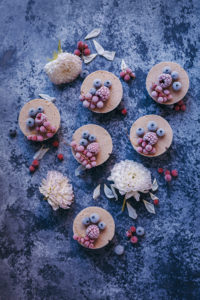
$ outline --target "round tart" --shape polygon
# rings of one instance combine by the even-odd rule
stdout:
[[[94,86],[94,82],[97,78],[101,81],[101,85],[97,88],[96,92],[100,95],[105,95],[107,90],[109,95],[107,99],[107,100],[100,101],[104,104],[102,108],[94,107],[96,108],[87,107],[94,112],[99,113],[105,113],[109,112],[113,110],[118,106],[121,101],[123,96],[123,92],[122,85],[119,79],[112,73],[106,71],[100,70],[92,73],[87,76],[83,82],[81,88],[81,96],[79,97],[83,97],[87,95]],[[112,86],[107,87],[103,84],[106,82],[110,82]],[[100,87],[102,90],[102,86],[103,87],[102,94],[100,91]],[[89,100],[91,104],[93,100]],[[83,101],[83,105],[85,104],[84,103],[83,99],[80,101]],[[94,105],[98,105],[95,102]]]
[[[179,64],[172,62],[162,62],[152,67],[147,76],[146,81],[146,88],[151,98],[158,103],[167,105],[171,105],[183,99],[183,98],[186,94],[189,88],[189,78],[187,73]],[[159,83],[159,81],[163,87],[163,92],[165,89],[169,91],[167,92],[166,90],[166,98],[168,94],[172,96],[169,96],[165,103],[162,99],[159,100],[159,91],[157,91],[157,96],[152,85],[153,84],[161,85]],[[177,81],[179,83],[179,87],[178,84],[176,89],[176,87]],[[160,76],[164,74],[168,76]],[[162,96],[161,94],[161,98],[164,98]],[[173,85],[175,85],[174,89]],[[166,81],[169,80],[168,82]],[[167,84],[169,83],[170,85]],[[162,90],[161,93],[162,95]],[[160,77],[160,81],[159,80]]]
[[[84,165],[89,169],[89,168],[98,166],[104,163],[110,156],[112,152],[113,145],[112,144],[112,139],[110,135],[103,127],[93,124],[89,124],[81,127],[77,129],[73,135],[72,141],[71,144],[72,148],[72,152],[76,160],[80,163]],[[85,159],[84,161],[81,157],[86,157],[86,160],[89,160],[89,164],[92,164],[91,167],[87,167],[88,164],[84,163]],[[76,148],[81,146],[83,150],[80,151]],[[88,152],[92,153],[92,155],[87,154]],[[96,157],[93,160],[92,157]],[[78,152],[79,154],[76,153]]]
[[[160,155],[164,153],[170,146],[172,142],[173,136],[173,132],[171,127],[167,121],[163,118],[157,115],[146,115],[141,117],[134,122],[131,128],[130,133],[130,140],[133,147],[139,154],[149,157],[155,157]]]
[[[115,232],[115,225],[114,220],[110,213],[101,207],[97,207],[93,206],[94,207],[88,207],[84,209],[78,214],[74,220],[73,224],[73,228],[74,238],[78,242],[83,246],[87,248],[94,249],[99,249],[104,247],[109,244],[109,242],[113,239]]]
[[[52,137],[58,130],[60,126],[60,114],[58,110],[55,105],[51,102],[46,100],[40,99],[34,99],[25,104],[21,110],[19,116],[19,126],[24,135],[30,140],[37,141],[42,141]],[[28,122],[32,122],[31,126],[28,125]],[[30,110],[34,111],[31,115]]]

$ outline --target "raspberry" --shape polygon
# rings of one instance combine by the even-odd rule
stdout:
[[[164,172],[163,168],[158,168],[158,173],[161,174]]]
[[[170,171],[168,170],[166,170],[165,173],[165,175],[170,175]]]
[[[132,242],[130,243],[136,244],[138,242],[138,238],[136,236],[132,236],[130,241]]]
[[[174,177],[177,177],[178,175],[178,171],[175,169],[171,171],[171,175]]]
[[[182,110],[180,111],[185,111],[186,109],[186,105],[182,104],[184,105],[181,105],[180,109]]]
[[[29,170],[31,173],[35,172],[35,170],[34,166],[31,165],[29,168]]]
[[[170,182],[172,178],[170,174],[166,174],[168,175],[165,175],[165,180],[168,182]]]
[[[63,154],[59,153],[57,156],[60,161],[62,161],[64,158]]]
[[[121,112],[124,116],[125,115],[127,114],[127,110],[125,108],[121,110]]]
[[[88,48],[86,48],[83,52],[85,56],[91,55],[90,54],[90,49]]]
[[[74,52],[75,55],[80,56],[81,53],[79,49],[76,49]]]
[[[123,71],[121,72],[120,73],[120,77],[122,78],[127,74]]]
[[[57,147],[56,148],[59,146],[59,142],[57,141],[55,141],[52,143],[53,147]]]
[[[77,44],[77,48],[80,50],[82,50],[84,47],[84,43],[81,41],[80,40]]]
[[[132,233],[136,232],[136,227],[135,226],[131,226],[130,229],[130,230]]]
[[[175,105],[174,109],[176,110],[174,111],[179,111],[180,109],[179,105]]]
[[[159,203],[159,199],[154,199],[153,203],[155,204],[153,205],[158,205]]]
[[[126,234],[126,235],[129,239],[132,235],[131,231],[127,231]]]
[[[33,159],[32,166],[34,167],[38,167],[39,166],[39,162],[36,158],[34,161]]]

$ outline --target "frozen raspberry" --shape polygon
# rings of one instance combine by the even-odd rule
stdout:
[[[163,168],[158,168],[158,170],[157,170],[159,174],[162,174],[164,172]]]
[[[159,199],[154,199],[153,203],[155,204],[153,205],[158,205],[159,203]]]
[[[132,236],[130,240],[132,242],[130,243],[136,244],[138,242],[138,238],[136,236]]]
[[[170,175],[170,171],[168,170],[167,170],[163,173],[166,175]]]
[[[57,148],[59,146],[59,142],[57,141],[55,141],[52,143],[53,147]]]
[[[122,115],[125,115],[123,116],[127,115],[127,110],[125,108],[121,110]]]
[[[158,142],[158,138],[155,132],[148,132],[144,135],[143,139],[148,142],[149,142],[150,145],[154,145]]]
[[[166,88],[170,86],[172,82],[172,78],[170,74],[166,74],[164,73],[162,74],[158,77],[158,79],[159,83],[162,88]]]
[[[136,227],[135,226],[131,226],[130,229],[130,230],[132,233],[136,232]]]
[[[92,143],[87,146],[87,150],[91,152],[91,153],[98,154],[98,153],[100,149],[99,143],[95,142]]]
[[[36,158],[34,161],[33,159],[32,166],[37,167],[39,166],[39,162]]]
[[[175,169],[171,171],[171,175],[174,177],[177,177],[178,175],[178,171]]]
[[[91,55],[89,54],[91,53],[89,48],[85,48],[87,49],[83,49],[85,50],[83,52],[85,56]]]
[[[61,162],[64,158],[63,154],[59,153],[57,156],[57,157]]]
[[[96,225],[90,225],[89,227],[88,225],[86,232],[87,236],[91,239],[97,239],[99,237],[100,231],[98,226]]]
[[[103,86],[97,90],[96,95],[97,96],[99,96],[100,97],[102,101],[104,101],[108,100],[108,99],[110,95],[110,91],[108,87],[104,86]]]
[[[155,91],[160,92],[162,92],[162,87],[160,86],[156,86],[155,89]]]
[[[124,79],[126,82],[130,80],[130,77],[127,73],[124,77]]]
[[[180,109],[182,110],[180,111],[185,111],[186,109],[186,105],[182,104],[184,105],[181,105]]]
[[[166,174],[168,175],[165,175],[165,180],[168,182],[170,182],[172,178],[170,174]]]
[[[29,168],[29,170],[31,173],[35,172],[35,170],[34,166],[31,165]]]

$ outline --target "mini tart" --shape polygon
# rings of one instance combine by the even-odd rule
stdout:
[[[178,91],[174,91],[171,86],[167,88],[170,92],[173,97],[173,99],[161,104],[167,105],[171,105],[183,99],[183,98],[186,94],[189,88],[189,78],[187,73],[179,64],[172,62],[162,62],[152,67],[147,76],[146,81],[146,88],[151,98],[155,101],[160,104],[156,99],[152,97],[151,92],[151,85],[153,82],[157,83],[159,75],[163,73],[163,68],[167,66],[168,66],[172,69],[170,70],[176,71],[179,73],[179,77],[178,81],[182,84],[182,88]]]
[[[157,122],[158,128],[162,128],[165,130],[165,134],[163,137],[159,137],[157,144],[155,146],[156,150],[156,154],[147,154],[136,152],[144,156],[149,157],[155,157],[160,155],[167,151],[171,144],[173,139],[173,132],[171,127],[167,121],[163,118],[157,115],[146,115],[142,117],[141,117],[134,122],[131,128],[130,133],[130,140],[133,147],[137,152],[137,141],[139,138],[136,133],[137,128],[141,127],[145,129],[145,133],[148,132],[148,127],[147,129],[148,122],[153,121]]]
[[[110,156],[112,152],[113,145],[112,143],[112,139],[110,135],[103,127],[93,124],[87,124],[89,125],[85,125],[77,129],[73,135],[72,141],[73,139],[78,145],[82,135],[82,133],[85,131],[89,131],[89,133],[95,135],[100,146],[100,150],[98,154],[97,155],[97,166],[98,166],[104,163]],[[72,150],[73,155],[78,162],[79,162],[77,158],[75,157],[75,153],[73,149]]]
[[[110,96],[108,100],[106,102],[104,107],[100,109],[101,108],[96,108],[92,110],[93,112],[100,113],[107,113],[113,110],[118,106],[122,99],[123,95],[123,90],[122,85],[118,77],[117,77],[112,73],[106,71],[100,70],[92,73],[87,76],[83,82],[81,88],[81,95],[84,95],[88,93],[93,86],[93,81],[98,78],[99,80],[100,78],[103,84],[106,80],[110,80],[112,83],[112,85],[110,89]]]
[[[113,218],[109,212],[102,208],[93,206],[94,207],[88,207],[84,209],[78,214],[74,220],[73,225],[73,234],[82,237],[84,237],[86,233],[87,226],[86,226],[82,224],[82,220],[84,217],[88,217],[93,213],[97,213],[100,217],[100,221],[102,221],[107,224],[106,225],[106,229],[102,230],[97,240],[95,240],[94,247],[92,250],[102,248],[109,244],[109,242],[113,239],[115,232],[115,223]],[[81,244],[83,247],[85,246]]]
[[[54,126],[56,127],[56,131],[54,134],[57,132],[60,126],[60,114],[58,110],[55,105],[51,102],[43,99],[34,99],[25,104],[21,110],[19,116],[19,126],[21,130],[25,136],[34,135],[38,135],[38,133],[35,128],[31,129],[26,125],[26,121],[29,117],[28,113],[31,108],[35,108],[35,109],[40,106],[42,106],[47,117],[49,122]],[[49,138],[40,133],[39,134],[44,136],[44,140],[45,140]]]

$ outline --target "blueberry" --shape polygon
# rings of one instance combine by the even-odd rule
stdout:
[[[105,223],[101,221],[102,222],[99,222],[98,226],[100,230],[104,230],[106,228],[106,224]]]
[[[40,105],[37,109],[37,113],[43,113],[44,112],[44,108],[41,106]]]
[[[28,113],[30,117],[35,117],[37,113],[37,110],[33,108],[32,107],[29,111],[29,113]]]
[[[83,139],[85,138],[81,139],[79,144],[82,146],[87,146],[88,144],[88,143],[87,139]]]
[[[182,85],[180,82],[177,81],[173,83],[172,87],[174,91],[179,91],[181,89]]]
[[[31,128],[34,127],[35,123],[34,119],[32,118],[28,118],[26,121],[26,125]]]
[[[142,136],[144,133],[144,129],[140,127],[141,128],[137,128],[136,133],[138,136]]]
[[[15,137],[17,133],[15,128],[11,128],[10,127],[9,132],[10,137]]]
[[[93,81],[93,85],[95,88],[99,88],[101,85],[102,84],[100,79],[96,79]]]
[[[85,78],[89,75],[89,71],[85,69],[85,70],[82,71],[80,75],[80,76],[83,80]]]
[[[85,139],[87,139],[89,136],[89,132],[88,131],[84,131],[82,134],[82,138]]]
[[[174,80],[178,80],[179,76],[178,72],[174,71],[171,73],[172,80],[173,79]]]
[[[94,213],[90,215],[90,221],[93,223],[98,223],[100,219],[100,216],[96,213]]]
[[[161,137],[165,135],[165,130],[161,128],[159,128],[156,133],[159,137]]]
[[[151,121],[150,121],[147,126],[148,130],[151,131],[156,131],[158,127],[156,123],[157,122]]]
[[[106,80],[104,83],[104,87],[105,86],[109,88],[112,86],[112,82],[110,80]]]
[[[85,225],[89,225],[90,223],[90,218],[88,217],[86,217],[82,219],[82,224]]]
[[[89,92],[90,94],[95,95],[96,93],[96,89],[95,88],[91,88]]]
[[[163,73],[167,74],[171,74],[171,68],[168,66],[167,66],[163,68]]]
[[[145,232],[143,227],[140,227],[140,226],[136,228],[136,234],[139,236],[143,236]]]
[[[122,245],[117,245],[114,249],[115,254],[118,255],[122,255],[124,252],[124,246]]]
[[[96,141],[96,137],[95,136],[91,134],[90,136],[89,134],[88,140],[91,142],[95,142]]]

